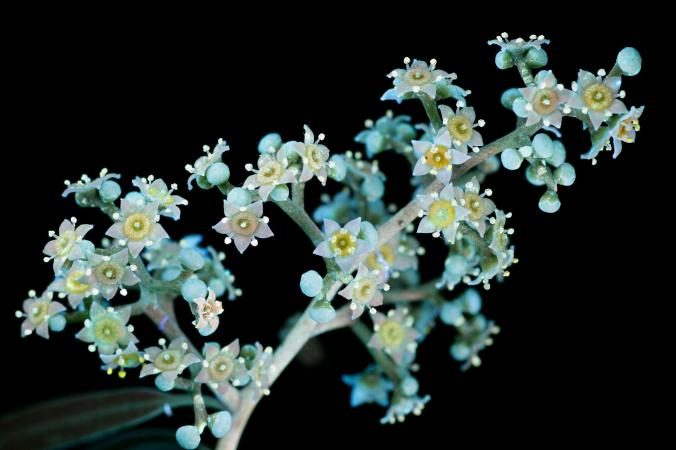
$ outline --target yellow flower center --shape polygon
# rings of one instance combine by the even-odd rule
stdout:
[[[404,343],[406,335],[405,329],[399,322],[392,320],[385,320],[380,326],[378,333],[381,342],[385,348],[393,349],[398,348]]]
[[[313,171],[317,171],[321,169],[325,161],[325,156],[320,149],[316,144],[310,144],[306,146],[306,155],[308,162],[309,166]]]
[[[164,350],[157,355],[153,363],[156,367],[162,371],[176,370],[181,363],[181,353],[176,350]]]
[[[142,213],[134,213],[126,218],[123,225],[123,232],[128,239],[135,241],[144,239],[152,232],[152,220],[146,215]]]
[[[602,111],[608,109],[614,100],[612,91],[609,87],[602,83],[595,83],[588,86],[584,89],[582,97],[585,104],[588,108],[594,111]]]
[[[234,363],[233,359],[226,355],[220,354],[215,357],[209,362],[209,373],[211,379],[217,382],[223,382],[227,380],[233,372],[234,368]]]
[[[380,256],[388,265],[392,265],[394,262],[396,257],[394,249],[388,245],[382,245],[379,250]],[[366,265],[372,270],[378,270],[382,268],[382,264],[380,263],[378,255],[376,252],[371,252],[366,259]]]
[[[436,228],[443,229],[453,224],[456,214],[456,210],[453,204],[447,200],[440,199],[436,200],[429,206],[428,217],[431,222]]]
[[[97,281],[103,284],[108,285],[115,285],[119,284],[124,274],[124,268],[118,264],[112,261],[108,261],[100,264],[95,268],[95,274]]]
[[[77,240],[77,236],[75,232],[71,230],[69,230],[58,236],[56,240],[55,245],[56,254],[61,257],[66,256],[70,253]]]
[[[86,292],[91,286],[87,283],[79,281],[85,276],[85,270],[75,270],[70,272],[66,278],[64,283],[66,291],[71,294],[82,294]]]
[[[124,325],[116,318],[106,315],[95,320],[93,324],[93,333],[95,341],[102,344],[115,344],[124,337],[125,333]]]
[[[457,140],[462,142],[466,142],[470,140],[472,136],[473,132],[472,124],[467,117],[461,114],[457,114],[452,117],[448,120],[447,127],[449,131],[453,138]]]
[[[169,206],[173,204],[174,200],[171,194],[164,190],[154,187],[149,187],[147,190],[148,195],[157,201],[164,206]]]
[[[238,213],[231,218],[231,224],[233,231],[237,234],[245,236],[252,236],[256,231],[259,224],[259,219],[253,214],[247,211],[243,211]]]
[[[451,155],[449,151],[449,148],[441,145],[434,145],[428,149],[425,154],[425,160],[427,164],[431,166],[435,169],[443,169],[448,167],[451,163]]]
[[[371,278],[363,278],[357,281],[356,280],[353,290],[353,299],[358,303],[365,304],[369,302],[375,294],[376,290],[376,282]]]
[[[329,245],[332,252],[337,256],[344,257],[352,255],[356,249],[356,237],[352,234],[346,230],[341,229],[332,235],[329,241]]]
[[[41,323],[45,320],[48,313],[48,302],[44,301],[39,301],[34,303],[27,317],[30,323],[37,325]]]
[[[414,68],[407,71],[404,76],[407,83],[414,86],[418,86],[426,84],[430,82],[432,78],[432,75],[430,71],[422,68]]]
[[[259,171],[257,175],[257,178],[260,183],[266,185],[272,184],[278,180],[282,174],[282,165],[277,161],[273,160],[266,163]]]
[[[554,112],[557,108],[559,102],[557,92],[553,89],[549,88],[545,88],[537,91],[534,96],[532,106],[533,104],[533,108],[539,115],[544,116],[548,115]]]
[[[484,203],[482,198],[478,194],[472,193],[466,193],[464,196],[465,203],[465,207],[469,208],[469,214],[471,218],[476,221],[480,219],[484,216]]]

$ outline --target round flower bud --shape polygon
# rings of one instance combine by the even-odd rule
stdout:
[[[638,74],[641,69],[642,59],[640,53],[634,48],[630,47],[626,47],[618,53],[616,62],[619,67],[622,71],[624,75],[630,76],[634,76]]]
[[[282,139],[279,133],[269,133],[262,138],[259,142],[258,147],[258,152],[262,154],[270,153],[271,148],[275,153],[282,145]]]
[[[502,105],[506,108],[511,110],[514,101],[518,98],[522,98],[522,94],[518,88],[511,88],[504,91],[502,95],[500,100]]]
[[[210,289],[215,293],[216,297],[220,297],[224,295],[226,290],[226,286],[223,280],[219,278],[214,278],[209,281],[208,285],[209,289]]]
[[[442,322],[448,325],[454,325],[460,321],[463,316],[462,309],[458,302],[444,302],[440,309],[440,318]]]
[[[576,173],[574,167],[568,163],[564,163],[554,170],[554,178],[557,183],[564,186],[569,186],[573,184],[576,178]]]
[[[539,172],[540,168],[542,168],[542,164],[532,164],[525,170],[526,179],[533,185],[537,186],[541,186],[545,184],[543,177]]]
[[[251,201],[251,195],[249,191],[241,187],[237,187],[230,190],[227,195],[227,200],[238,205],[243,207],[248,205]]]
[[[66,325],[66,317],[62,314],[58,314],[49,318],[48,323],[49,329],[54,332],[60,332],[64,330]]]
[[[157,376],[154,381],[156,386],[160,391],[167,392],[173,389],[174,387],[174,381],[169,379],[162,376]]]
[[[538,205],[540,209],[544,212],[549,213],[553,213],[559,210],[561,205],[560,201],[556,192],[548,190],[542,196],[539,201]]]
[[[196,250],[192,248],[182,248],[179,253],[179,259],[182,266],[190,270],[195,271],[200,270],[204,265],[204,259],[200,253]]]
[[[328,173],[331,178],[337,181],[342,181],[345,177],[347,173],[347,166],[345,162],[344,155],[334,155],[329,159],[333,163],[333,167],[329,167]]]
[[[554,167],[558,167],[565,162],[566,156],[566,151],[565,147],[562,142],[558,140],[553,140],[553,155],[546,159],[547,163],[548,163]]]
[[[309,297],[314,297],[320,294],[323,284],[323,279],[315,270],[311,270],[302,274],[300,281],[300,288],[303,294]]]
[[[504,150],[501,154],[500,158],[503,165],[506,169],[511,170],[515,170],[519,169],[523,161],[523,158],[518,151],[512,148],[509,148]]]
[[[229,180],[230,174],[230,170],[227,164],[220,162],[215,162],[208,167],[206,173],[206,177],[209,183],[215,186],[221,185]]]
[[[491,174],[497,172],[500,168],[500,161],[498,157],[494,155],[482,162],[477,167],[482,173],[487,174]]]
[[[381,198],[384,195],[385,187],[384,183],[380,177],[374,176],[367,176],[362,183],[361,187],[361,191],[366,197],[368,201],[374,201]]]
[[[212,432],[213,436],[219,439],[225,436],[226,433],[230,430],[232,422],[232,417],[229,411],[222,411],[221,412],[215,413],[209,416],[207,421],[209,428]]]
[[[480,295],[476,289],[469,288],[463,295],[462,301],[463,307],[468,314],[474,315],[479,313],[481,309],[482,304],[482,300]]]
[[[545,50],[541,48],[537,48],[533,47],[526,53],[525,61],[527,65],[531,68],[538,68],[542,67],[546,65],[548,61],[548,56]]]
[[[270,196],[270,198],[275,201],[284,201],[288,199],[289,197],[289,188],[285,185],[278,185],[271,191]]]
[[[335,318],[336,314],[335,310],[332,305],[328,301],[324,300],[320,300],[314,302],[311,307],[309,313],[310,318],[317,322],[321,324],[329,322]]]
[[[127,193],[125,196],[125,200],[135,205],[141,205],[145,204],[145,199],[143,195],[139,192],[134,191]]]
[[[192,301],[198,298],[206,298],[208,292],[206,284],[203,281],[196,277],[192,277],[183,282],[181,289],[181,294],[185,300]]]
[[[201,438],[199,430],[195,426],[191,425],[184,425],[176,430],[176,438],[177,442],[182,448],[190,450],[195,449],[199,446]]]
[[[532,138],[532,147],[534,151],[536,156],[540,158],[548,158],[552,156],[554,152],[554,148],[552,139],[548,135],[543,133],[539,133]]]
[[[495,63],[498,69],[504,70],[510,68],[514,66],[514,60],[513,56],[510,51],[505,50],[501,50],[496,54],[495,59]]]
[[[101,199],[105,202],[110,203],[115,201],[121,194],[121,189],[120,185],[116,182],[111,180],[105,180],[99,189],[99,195]]]
[[[450,349],[450,353],[453,358],[458,361],[464,361],[468,359],[471,354],[471,350],[468,345],[462,342],[457,342],[452,345]]]
[[[459,275],[461,276],[465,274],[467,270],[467,263],[466,259],[462,256],[458,255],[452,255],[447,258],[444,264],[446,271],[454,275]]]
[[[182,272],[181,268],[179,267],[170,267],[161,272],[161,280],[166,282],[175,280]]]
[[[408,376],[402,380],[400,385],[402,393],[407,396],[413,396],[417,394],[419,387],[419,383],[414,377]]]
[[[365,145],[368,155],[374,155],[384,150],[387,142],[385,137],[378,131],[374,130],[369,133],[366,138]]]

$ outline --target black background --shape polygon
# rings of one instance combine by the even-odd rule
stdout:
[[[152,384],[131,376],[122,381],[98,370],[98,359],[72,336],[79,328],[70,328],[46,341],[34,336],[19,339],[19,321],[12,318],[29,288],[40,290],[51,281],[51,267],[41,262],[47,231],[72,215],[97,226],[92,236],[100,237],[108,224],[93,211],[82,211],[60,196],[64,178],[76,179],[83,171],[93,176],[102,166],[123,174],[126,189],[132,176],[154,174],[178,185],[190,202],[179,223],[163,222],[173,238],[189,232],[202,232],[210,243],[225,248],[210,227],[223,215],[219,193],[197,190],[187,193],[183,166],[199,157],[202,144],[212,145],[222,136],[233,149],[226,156],[235,183],[244,181],[244,163],[255,162],[257,140],[265,133],[278,130],[285,140],[301,139],[304,122],[327,136],[326,143],[333,152],[359,148],[352,140],[367,118],[377,119],[389,108],[424,119],[421,106],[411,101],[399,106],[377,100],[391,82],[384,76],[406,56],[439,59],[439,67],[459,74],[458,84],[473,91],[468,101],[487,122],[483,132],[486,143],[507,132],[515,120],[499,103],[500,92],[521,82],[515,70],[498,71],[492,63],[496,49],[485,45],[498,31],[456,33],[452,39],[431,34],[370,36],[352,40],[310,29],[296,38],[280,31],[254,43],[240,36],[138,35],[129,30],[65,29],[13,50],[10,90],[13,98],[9,132],[18,139],[5,152],[4,185],[4,240],[13,249],[5,273],[2,313],[3,371],[21,394],[2,399],[3,412],[52,397],[103,388]],[[401,448],[447,439],[458,444],[499,442],[576,443],[587,437],[603,439],[635,436],[644,405],[652,399],[643,377],[650,368],[648,352],[656,338],[653,323],[660,298],[644,294],[641,285],[647,275],[644,209],[650,209],[648,194],[652,172],[643,168],[656,140],[657,113],[653,97],[657,57],[649,38],[636,32],[617,32],[595,40],[573,33],[549,33],[549,66],[567,86],[579,70],[611,69],[617,51],[629,44],[643,54],[644,68],[638,77],[624,79],[628,105],[647,105],[637,143],[627,146],[615,162],[605,152],[596,168],[576,157],[588,149],[587,137],[573,120],[564,125],[566,148],[578,175],[574,186],[561,189],[562,209],[550,216],[536,208],[542,190],[527,184],[522,172],[501,171],[487,180],[499,208],[513,212],[514,241],[519,262],[508,281],[485,294],[486,312],[503,328],[494,345],[483,354],[483,367],[462,374],[447,353],[453,333],[441,326],[419,348],[421,392],[433,396],[423,415],[396,426],[380,426],[381,408],[366,406],[351,410],[340,374],[360,371],[368,362],[368,354],[348,330],[321,337],[323,358],[310,367],[294,362],[258,407],[243,438],[242,449],[258,449],[267,444],[306,450],[320,445]],[[274,346],[285,317],[308,304],[296,287],[302,271],[322,268],[305,238],[273,205],[265,205],[275,236],[241,256],[228,247],[226,265],[235,273],[245,294],[237,303],[228,303],[217,335],[220,342],[258,340]],[[390,153],[381,156],[393,195],[388,200],[404,200],[405,174]],[[438,242],[423,239],[431,254],[422,275],[430,278],[441,262]],[[192,412],[184,410],[175,419],[155,421],[154,427],[190,423]],[[308,188],[308,203],[316,206],[321,189],[315,179]],[[142,336],[153,336],[152,326],[141,319],[134,321]],[[189,313],[181,301],[177,304],[187,329]],[[660,211],[652,211],[647,220],[658,220]]]

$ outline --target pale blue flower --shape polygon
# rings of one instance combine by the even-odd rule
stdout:
[[[491,189],[481,193],[479,182],[475,176],[470,181],[464,184],[464,190],[459,187],[455,187],[455,198],[458,199],[459,203],[468,210],[468,216],[463,220],[476,230],[482,238],[486,229],[486,222],[487,218],[495,209],[495,203],[486,197],[492,193]]]
[[[417,339],[422,335],[413,327],[414,319],[409,313],[408,308],[399,308],[388,311],[387,315],[377,312],[372,315],[374,326],[374,332],[368,343],[368,346],[382,351],[388,355],[399,365],[409,365],[413,361],[417,347]]]
[[[563,105],[567,103],[572,92],[564,88],[562,84],[558,84],[556,78],[550,70],[539,72],[535,78],[535,86],[520,89],[520,91],[526,101],[525,108],[527,115],[526,126],[530,126],[542,121],[544,126],[552,126],[558,128],[561,126]]]
[[[349,272],[353,264],[359,257],[370,249],[370,245],[364,240],[359,238],[361,222],[361,218],[357,218],[350,221],[342,227],[337,223],[329,219],[324,219],[324,235],[326,239],[319,244],[315,249],[313,253],[326,258],[334,258],[339,267],[344,271]]]
[[[261,155],[258,159],[257,164],[258,168],[254,169],[249,163],[246,168],[255,174],[249,176],[243,184],[244,188],[251,190],[257,189],[262,200],[267,201],[270,194],[278,185],[283,185],[296,182],[297,168],[288,168],[289,162],[283,151],[278,151],[275,153],[266,153]]]
[[[351,388],[350,404],[353,408],[363,404],[375,403],[386,408],[389,402],[389,393],[394,389],[394,384],[382,375],[381,371],[376,365],[372,365],[360,373],[349,375],[342,375],[342,381]]]
[[[160,347],[154,346],[145,349],[143,357],[145,361],[140,373],[140,377],[144,377],[150,375],[157,375],[158,378],[162,378],[166,386],[172,386],[176,378],[187,368],[202,361],[199,356],[189,351],[189,346],[187,341],[184,337],[180,337],[172,341],[167,348],[165,339],[160,339]]]
[[[114,173],[108,173],[108,170],[104,168],[99,172],[99,177],[92,180],[88,175],[83,174],[80,179],[73,183],[66,181],[67,188],[63,191],[62,196],[66,197],[72,193],[77,194],[83,193],[100,189],[104,182],[114,179],[119,179],[121,175]]]
[[[139,283],[139,278],[134,274],[133,267],[127,265],[129,256],[128,251],[124,249],[111,255],[101,255],[94,252],[89,253],[88,258],[88,266],[85,272],[89,278],[85,282],[93,295],[101,294],[107,300],[112,299],[120,288],[123,295],[127,295],[124,286],[131,286]]]
[[[25,337],[34,333],[46,339],[49,339],[49,319],[67,310],[60,302],[52,301],[54,293],[47,291],[39,297],[35,296],[34,290],[30,292],[29,298],[23,301],[22,307],[23,311],[17,311],[16,316],[24,319],[21,325],[21,336]]]
[[[409,414],[420,415],[425,406],[430,401],[430,396],[428,395],[421,397],[416,395],[412,396],[396,395],[393,399],[390,407],[387,411],[384,417],[380,419],[381,424],[393,424],[397,422],[403,422]]]
[[[417,233],[431,233],[435,237],[439,237],[443,234],[444,239],[450,243],[454,243],[460,220],[464,220],[469,214],[469,210],[461,205],[455,197],[455,192],[452,184],[448,184],[438,194],[436,192],[419,196],[419,203],[422,209],[418,212],[421,219],[417,229]]]
[[[269,387],[271,383],[270,379],[272,371],[277,369],[272,365],[273,355],[273,351],[272,347],[264,347],[259,342],[255,342],[255,356],[248,365],[248,374],[251,380],[251,384],[254,388],[254,393],[256,397],[263,395],[269,395],[270,392]]]
[[[459,101],[459,105],[456,111],[446,105],[440,105],[439,108],[444,126],[441,132],[441,136],[447,136],[455,148],[466,154],[469,147],[478,152],[478,147],[483,146],[483,140],[481,135],[475,128],[482,127],[486,124],[483,120],[476,120],[476,114],[474,108],[470,107],[462,107],[463,103]],[[465,161],[454,161],[453,164],[459,164]],[[451,145],[450,141],[447,146]]]
[[[443,84],[446,80],[453,81],[458,77],[454,74],[450,74],[442,70],[436,69],[436,60],[431,60],[429,64],[425,61],[415,60],[412,63],[409,58],[404,58],[405,69],[396,69],[389,73],[388,77],[393,79],[394,87],[383,94],[381,100],[401,100],[408,94],[418,94],[423,93],[433,99],[437,99],[437,84]]]
[[[612,145],[614,149],[613,158],[617,158],[622,150],[622,143],[631,143],[635,142],[636,134],[640,129],[639,119],[643,112],[644,108],[643,106],[637,108],[632,106],[628,112],[622,116],[610,130],[610,134],[612,141]]]
[[[177,188],[177,184],[172,184],[170,189],[162,179],[155,179],[151,176],[146,178],[136,177],[131,183],[139,189],[149,203],[156,202],[159,206],[159,214],[177,220],[180,218],[181,212],[178,206],[183,206],[189,204],[186,199],[173,193]]]
[[[83,299],[91,295],[93,287],[89,280],[91,269],[87,262],[79,260],[73,262],[70,268],[55,279],[48,287],[49,291],[57,292],[60,298],[67,297],[69,303],[72,308],[76,308],[82,303]]]
[[[412,141],[416,156],[419,158],[414,166],[413,171],[413,176],[420,176],[429,174],[433,175],[446,185],[451,182],[453,166],[466,162],[470,158],[467,154],[452,148],[451,138],[448,133],[441,133],[433,142],[421,141]]]
[[[131,343],[137,343],[138,339],[132,333],[133,327],[127,324],[131,316],[132,310],[131,306],[126,306],[115,309],[111,307],[105,308],[95,301],[91,306],[90,311],[89,319],[85,320],[83,329],[76,334],[76,338],[90,344],[89,349],[91,352],[98,350],[100,354],[114,354],[119,347],[126,347]]]
[[[138,349],[135,343],[131,342],[125,349],[119,348],[112,354],[100,354],[99,356],[103,364],[101,368],[110,375],[117,369],[119,378],[126,378],[126,369],[139,367],[144,361],[143,354]]]
[[[240,356],[240,351],[239,340],[236,339],[222,349],[219,344],[214,342],[209,342],[205,344],[202,351],[204,358],[201,369],[195,379],[196,382],[206,384],[215,389],[223,395],[233,386],[238,387],[245,385],[249,380],[249,376],[243,360]]]
[[[58,274],[65,262],[83,259],[86,257],[84,247],[92,244],[88,241],[84,241],[84,237],[94,226],[85,224],[75,227],[76,219],[72,218],[69,220],[64,220],[59,227],[58,233],[50,231],[48,235],[54,239],[46,244],[43,250],[46,262],[52,260],[54,272]]]
[[[145,247],[151,246],[159,240],[169,238],[168,234],[159,223],[158,204],[153,202],[142,205],[136,204],[122,198],[120,212],[112,216],[116,221],[106,232],[107,235],[118,240],[119,244],[128,246],[129,252],[133,257],[137,257]]]
[[[268,225],[268,218],[263,215],[263,201],[258,201],[247,206],[239,206],[227,200],[223,200],[225,217],[212,227],[216,232],[227,235],[224,241],[227,245],[233,241],[239,253],[243,253],[250,244],[254,246],[258,245],[258,239],[262,239],[272,237],[273,233]]]
[[[357,273],[351,282],[344,287],[338,294],[351,301],[350,306],[353,320],[360,316],[367,307],[371,313],[375,313],[375,307],[379,306],[383,304],[383,290],[390,289],[386,283],[387,279],[387,272],[383,270],[371,270],[363,264],[359,264]]]
[[[617,76],[608,76],[604,78],[606,72],[600,69],[599,76],[595,76],[591,73],[580,69],[578,76],[577,82],[573,84],[573,93],[566,104],[570,108],[577,109],[588,116],[594,130],[598,130],[602,123],[606,121],[615,114],[622,114],[627,112],[627,108],[619,98],[624,98],[624,91],[620,91],[621,83],[621,77]]]
[[[328,163],[330,152],[328,148],[319,142],[324,141],[324,134],[320,133],[316,140],[314,134],[308,126],[304,125],[304,142],[291,141],[283,145],[288,151],[299,155],[303,163],[302,171],[297,182],[306,182],[315,177],[320,181],[322,185],[325,185],[328,177]]]

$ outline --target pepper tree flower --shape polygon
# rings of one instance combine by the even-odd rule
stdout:
[[[215,291],[208,289],[207,297],[196,298],[191,304],[191,307],[195,316],[193,324],[201,333],[211,334],[218,328],[219,322],[219,316],[223,311],[222,303],[216,299]]]
[[[434,100],[437,95],[437,88],[436,83],[448,79],[452,81],[458,77],[454,74],[450,74],[442,70],[436,69],[436,60],[432,59],[429,64],[425,61],[415,60],[411,63],[410,57],[404,58],[405,69],[396,69],[389,73],[388,77],[393,79],[394,87],[386,92],[381,99],[395,99],[403,97],[406,93],[411,93],[415,94],[424,93]]]
[[[272,347],[264,347],[258,342],[255,343],[256,351],[256,356],[251,362],[250,366],[247,373],[250,378],[255,390],[255,396],[257,397],[261,395],[269,395],[270,377],[270,373],[276,371],[276,367],[272,364],[273,352]]]
[[[413,170],[413,175],[418,176],[430,174],[435,175],[442,183],[447,184],[451,181],[453,165],[457,165],[461,164],[469,159],[466,153],[461,152],[452,148],[451,137],[446,133],[441,133],[433,142],[412,140],[413,147],[416,154],[419,158]]]
[[[121,379],[126,377],[126,369],[139,367],[145,360],[135,344],[132,341],[124,350],[119,348],[112,354],[103,354],[99,355],[103,364],[101,368],[106,371],[108,375],[112,375],[114,370],[118,369],[118,375]]]
[[[388,409],[384,417],[380,419],[381,424],[393,424],[398,421],[402,423],[409,414],[420,415],[425,406],[431,398],[429,395],[421,397],[417,395],[409,396],[397,395]]]
[[[72,261],[85,258],[85,253],[81,245],[89,242],[82,239],[94,226],[85,224],[75,227],[77,221],[74,217],[69,220],[64,220],[59,227],[58,233],[50,231],[49,236],[54,238],[45,245],[43,252],[46,256],[44,260],[47,262],[53,259],[53,268],[55,273],[58,273],[66,261]]]
[[[373,316],[374,328],[374,332],[367,346],[383,351],[387,354],[398,364],[409,364],[412,360],[417,347],[416,341],[421,334],[413,328],[414,321],[407,308],[399,308],[388,311],[387,315],[377,312]]]
[[[131,183],[138,188],[149,203],[156,202],[159,206],[159,214],[177,220],[180,218],[181,213],[179,206],[187,205],[188,201],[184,198],[172,193],[178,188],[174,182],[170,189],[162,179],[156,179],[151,175],[146,178],[136,177]]]
[[[189,347],[185,338],[180,337],[175,339],[166,348],[166,341],[163,337],[159,341],[160,347],[154,346],[145,349],[145,353],[143,357],[145,363],[142,368],[140,373],[140,377],[144,377],[150,375],[158,375],[156,383],[166,386],[173,386],[175,379],[188,367],[201,361],[198,355],[188,351]]]
[[[203,146],[203,150],[205,154],[197,159],[194,165],[186,164],[185,169],[191,174],[188,180],[188,186],[189,190],[192,190],[192,182],[199,177],[205,177],[208,168],[213,164],[222,161],[222,154],[231,149],[223,139],[219,139],[217,144],[211,153],[209,146]]]
[[[418,198],[422,208],[417,215],[422,218],[417,229],[417,233],[432,233],[434,237],[439,237],[442,233],[447,242],[454,243],[456,234],[460,220],[464,220],[469,214],[469,210],[459,204],[455,196],[453,184],[449,184],[442,189],[439,193],[434,192],[429,194],[422,195]]]
[[[638,108],[632,106],[626,114],[622,116],[615,126],[611,128],[610,133],[614,150],[613,154],[613,158],[617,158],[622,150],[622,142],[631,143],[635,142],[636,134],[640,129],[639,119],[645,107],[642,106]]]
[[[302,171],[298,180],[300,182],[305,182],[310,180],[315,175],[322,185],[326,184],[328,172],[329,149],[324,145],[319,143],[325,139],[324,133],[319,134],[316,140],[313,131],[306,125],[304,125],[304,142],[291,141],[284,145],[290,151],[296,153],[301,157],[303,164]]]
[[[202,362],[202,367],[195,380],[199,383],[203,383],[209,385],[223,395],[230,388],[230,384],[236,387],[241,386],[247,383],[249,379],[243,358],[239,357],[240,347],[238,339],[236,339],[222,349],[218,343],[212,342],[206,343],[203,348],[204,359]]]
[[[582,114],[587,114],[595,131],[599,128],[601,124],[614,114],[619,114],[626,113],[627,109],[623,102],[617,98],[624,98],[624,91],[620,91],[621,83],[621,77],[617,76],[610,76],[603,78],[605,75],[605,70],[599,70],[598,77],[584,70],[580,70],[578,74],[578,79],[576,83],[573,83],[573,93],[570,97],[567,103],[568,107],[581,110]]]
[[[250,244],[254,246],[258,245],[258,239],[270,238],[273,234],[268,224],[269,219],[263,215],[263,201],[258,201],[246,206],[240,206],[227,200],[223,200],[225,217],[218,223],[212,227],[216,232],[227,235],[224,241],[227,245],[234,241],[236,247],[240,253],[243,253]]]
[[[362,222],[360,217],[350,221],[343,227],[329,218],[324,220],[324,233],[326,240],[322,241],[315,249],[313,253],[326,258],[334,258],[337,264],[343,271],[348,272],[357,258],[364,253],[369,250],[370,246],[366,241],[358,238]]]
[[[120,288],[122,295],[126,295],[126,289],[122,286],[129,286],[134,285],[139,282],[139,278],[133,273],[134,266],[127,266],[129,256],[127,250],[124,249],[111,255],[102,255],[92,252],[88,256],[88,262],[90,266],[85,272],[89,277],[87,282],[92,288],[91,293],[95,295],[99,293],[107,300],[112,299]]]
[[[562,105],[569,101],[570,91],[564,88],[562,84],[557,84],[557,80],[552,71],[549,70],[545,71],[540,71],[535,77],[535,86],[519,89],[527,103],[525,107],[528,114],[527,117],[526,126],[530,126],[540,122],[542,120],[544,126],[552,126],[560,128],[563,115],[561,109]]]
[[[67,297],[69,303],[72,308],[78,307],[84,298],[92,295],[92,285],[89,281],[89,266],[83,261],[78,260],[73,263],[66,273],[58,277],[48,286],[48,290],[58,293],[59,298]]]
[[[100,189],[103,183],[112,179],[120,179],[121,175],[114,173],[108,173],[108,169],[104,168],[99,172],[99,177],[92,180],[92,179],[84,173],[76,183],[72,183],[66,179],[65,183],[68,187],[62,192],[62,197],[66,197],[72,193],[76,194]]]
[[[376,365],[372,365],[360,373],[349,375],[343,375],[342,381],[352,388],[350,399],[350,404],[353,408],[363,404],[371,403],[375,403],[386,408],[389,402],[389,392],[393,390],[394,384],[382,375],[381,371]]]
[[[89,319],[85,320],[83,329],[76,334],[76,338],[90,344],[88,348],[91,352],[98,350],[100,354],[114,354],[117,349],[121,346],[126,347],[131,343],[137,343],[138,339],[133,334],[133,326],[127,324],[131,316],[132,309],[131,306],[126,306],[115,309],[111,307],[105,308],[95,301],[91,306]]]
[[[476,115],[475,110],[471,107],[462,107],[463,102],[458,102],[458,110],[454,112],[452,108],[446,105],[440,105],[439,108],[445,127],[442,132],[442,135],[448,135],[454,146],[462,152],[467,153],[468,146],[477,151],[477,147],[483,145],[483,140],[481,134],[474,129],[477,127],[483,127],[486,123],[482,120],[478,120],[475,125]],[[462,162],[453,162],[459,164]]]
[[[541,49],[542,45],[548,44],[551,42],[542,35],[530,35],[528,41],[522,38],[510,39],[507,33],[503,32],[493,40],[486,42],[490,45],[495,45],[499,46],[501,50],[505,50],[516,54],[523,53],[532,48]]]
[[[54,316],[66,310],[66,309],[60,302],[52,301],[53,293],[48,291],[44,293],[39,297],[36,296],[34,291],[30,291],[28,299],[24,300],[22,307],[23,311],[16,311],[17,318],[25,318],[21,325],[21,336],[26,337],[34,332],[45,339],[49,339],[49,319]]]
[[[261,198],[266,201],[272,191],[276,186],[296,182],[296,173],[297,169],[288,167],[289,162],[284,151],[279,151],[275,154],[264,154],[259,157],[257,163],[258,169],[253,169],[252,165],[247,164],[246,169],[255,173],[246,179],[243,186],[248,189],[252,190],[257,189]]]
[[[367,267],[372,270],[401,271],[417,267],[418,263],[417,253],[419,248],[418,242],[413,238],[403,233],[400,233],[389,241],[370,253],[364,260]]]
[[[492,194],[492,190],[485,190],[484,193],[480,193],[480,184],[475,176],[470,181],[466,183],[464,191],[458,187],[455,188],[455,196],[463,207],[467,208],[469,216],[465,218],[465,221],[475,228],[482,238],[486,230],[486,223],[487,217],[495,211],[495,206],[494,202],[486,197]]]
[[[143,205],[137,204],[122,198],[120,213],[116,213],[112,216],[116,221],[106,232],[107,235],[118,240],[120,244],[127,246],[131,255],[137,257],[146,246],[151,246],[159,240],[169,238],[168,234],[159,223],[158,204],[154,202]]]
[[[375,313],[375,307],[383,304],[383,294],[381,290],[388,290],[389,286],[385,283],[387,276],[386,272],[381,270],[370,270],[364,264],[360,264],[356,275],[352,281],[337,294],[351,301],[350,308],[352,311],[352,318],[353,320],[360,316],[364,311],[366,307],[369,307],[371,313]]]

